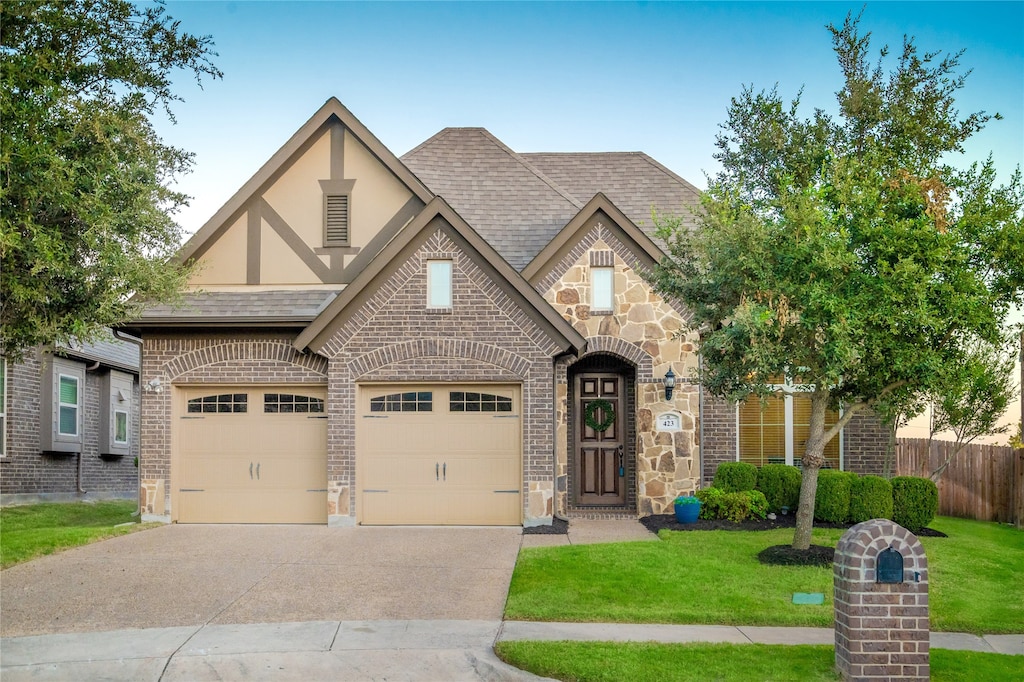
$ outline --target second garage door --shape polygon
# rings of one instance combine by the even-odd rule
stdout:
[[[357,461],[359,521],[364,524],[495,525],[519,525],[522,521],[521,483],[522,479],[520,388],[515,385],[476,385],[427,384],[360,386],[357,431]]]
[[[320,387],[265,387],[231,386],[227,387],[189,387],[179,389],[176,404],[176,465],[173,506],[177,522],[184,523],[327,523],[326,490],[327,486],[325,390]]]

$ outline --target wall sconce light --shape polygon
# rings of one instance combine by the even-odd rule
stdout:
[[[670,367],[664,378],[665,396],[666,401],[671,401],[676,381],[676,376]]]
[[[154,378],[147,383],[143,388],[144,391],[147,392],[161,393],[163,389],[161,382],[159,378]]]

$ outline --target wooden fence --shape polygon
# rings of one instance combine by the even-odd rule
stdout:
[[[971,444],[955,456],[938,482],[939,496],[939,514],[951,516],[1024,525],[1024,450],[1001,446]],[[955,447],[955,443],[947,441],[931,441],[931,448],[927,439],[898,439],[896,446],[896,474],[927,477],[943,463]]]

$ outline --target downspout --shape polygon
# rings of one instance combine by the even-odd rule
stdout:
[[[77,466],[76,487],[78,494],[87,494],[87,491],[83,487],[84,459],[84,446],[79,449]],[[85,372],[93,372],[97,370],[101,363],[97,361],[92,365],[86,367]]]
[[[129,336],[116,329],[112,331],[115,338],[138,346],[139,350],[139,383],[140,389],[138,423],[138,456],[136,469],[137,469],[136,477],[137,481],[135,493],[137,505],[137,509],[135,515],[141,519],[142,512],[140,495],[141,493],[141,431],[142,415],[141,400],[143,341],[135,337]]]

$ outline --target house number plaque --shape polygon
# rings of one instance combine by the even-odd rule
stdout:
[[[656,431],[664,431],[673,432],[681,430],[681,414],[670,412],[659,415],[656,420]]]

